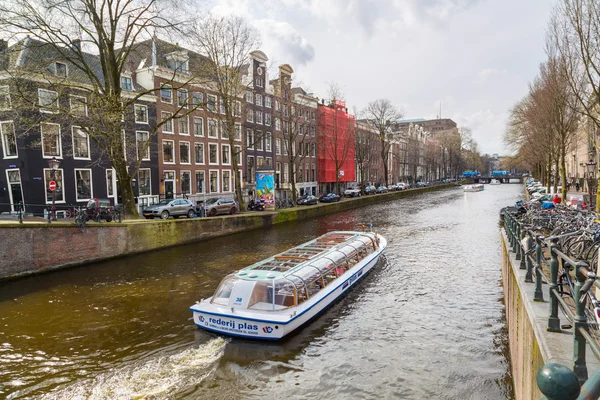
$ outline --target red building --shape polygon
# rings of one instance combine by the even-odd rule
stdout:
[[[319,189],[321,193],[335,192],[336,174],[339,178],[340,190],[344,190],[348,182],[355,182],[354,150],[354,132],[355,120],[354,116],[348,114],[345,102],[334,99],[329,105],[318,105],[318,175]]]

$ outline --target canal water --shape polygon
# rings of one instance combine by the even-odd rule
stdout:
[[[393,398],[420,399],[508,399],[513,398],[503,313],[498,222],[498,210],[520,197],[521,185],[488,186],[480,193],[464,193],[458,188],[425,194],[328,216],[98,264],[0,284],[0,398],[91,399],[244,399],[275,398],[298,399],[370,399]],[[188,308],[196,301],[210,296],[224,275],[329,231],[354,229],[363,223],[371,223],[389,240],[386,257],[356,288],[308,326],[282,342],[270,343],[222,338],[195,328]]]

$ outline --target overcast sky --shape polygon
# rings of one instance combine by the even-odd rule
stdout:
[[[371,101],[381,97],[388,98],[404,111],[405,118],[436,118],[442,102],[442,117],[454,119],[459,125],[471,127],[482,152],[506,154],[502,139],[509,108],[527,93],[527,83],[532,80],[544,58],[544,39],[547,21],[554,2],[549,0],[230,0],[211,0],[209,6],[214,14],[234,13],[244,17],[261,32],[263,49],[275,66],[288,62],[295,71],[295,80],[319,97],[325,97],[328,83],[335,82],[342,87],[349,109],[362,109]]]

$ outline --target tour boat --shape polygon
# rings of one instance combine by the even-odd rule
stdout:
[[[464,192],[476,192],[483,191],[484,189],[484,185],[482,184],[474,184],[472,185],[468,185],[464,186]]]
[[[281,339],[303,325],[316,316],[356,284],[375,266],[387,243],[385,238],[375,232],[334,231],[240,270],[225,277],[211,298],[204,299],[190,307],[195,325],[205,330],[231,336],[271,340]]]
[[[491,179],[490,183],[488,184],[493,185],[499,185],[502,183],[499,180],[495,179]]]

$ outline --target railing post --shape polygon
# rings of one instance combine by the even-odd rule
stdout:
[[[550,311],[550,315],[548,321],[547,331],[552,332],[561,332],[560,321],[558,314],[558,309],[559,307],[558,300],[553,290],[558,288],[558,271],[559,267],[558,256],[556,252],[556,242],[554,239],[550,246],[551,257],[550,266],[550,271],[551,279],[549,285]]]
[[[511,242],[512,252],[515,253],[516,253],[516,222],[514,218],[515,217],[511,215]]]
[[[517,250],[517,260],[520,260],[520,264],[519,268],[524,270],[525,269],[526,269],[525,265],[524,254],[523,242],[524,234],[522,225],[519,221],[518,224],[518,234],[517,241],[518,245]]]
[[[529,255],[525,255],[524,260],[525,258],[526,268],[527,270],[525,278],[525,282],[528,283],[533,283],[533,276],[532,272],[533,268],[533,264],[531,260],[531,256]],[[534,241],[532,237],[532,233],[529,231],[526,232],[527,240],[527,251],[531,250],[532,249],[534,245]]]
[[[542,268],[541,260],[542,252],[542,239],[540,236],[536,236],[536,264],[535,268],[536,286],[534,294],[534,301],[542,302],[544,301],[542,289],[542,272],[541,274]]]
[[[586,304],[580,301],[582,295],[580,291],[584,284],[587,277],[581,272],[582,267],[587,269],[588,265],[584,262],[579,262],[576,264],[575,271],[576,281],[574,285],[574,293],[575,313],[573,326],[574,342],[574,361],[573,370],[577,376],[580,383],[583,384],[588,378],[586,362],[586,338],[579,332],[579,328],[588,329],[587,319],[585,313]]]

